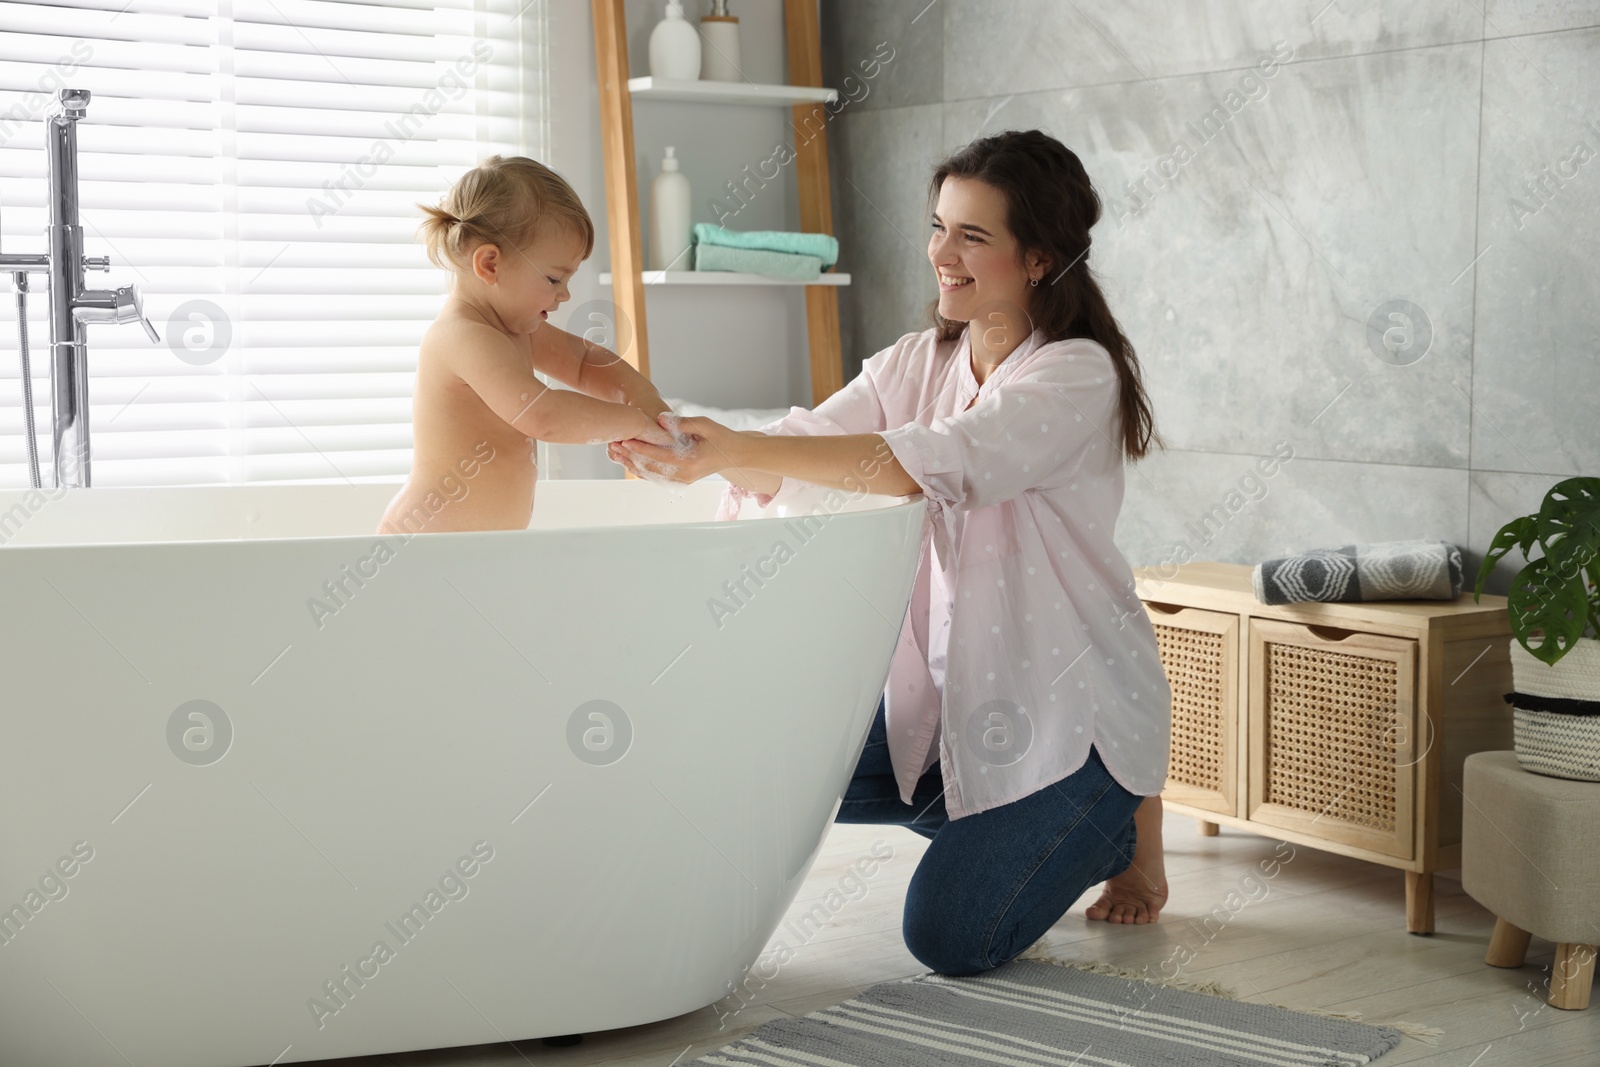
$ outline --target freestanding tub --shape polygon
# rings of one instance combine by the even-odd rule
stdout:
[[[806,876],[862,748],[908,601],[925,512],[921,500],[816,495],[811,515],[713,522],[718,486],[707,482],[678,494],[638,481],[542,482],[532,529],[380,538],[372,533],[395,485],[220,487],[0,492],[0,1064],[10,1067],[226,1067],[493,1042],[622,1027],[674,1016],[721,1000],[756,960]]]

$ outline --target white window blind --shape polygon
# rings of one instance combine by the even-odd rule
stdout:
[[[411,459],[411,398],[419,338],[438,310],[448,280],[416,243],[417,202],[434,202],[463,171],[493,152],[543,157],[546,148],[544,0],[56,0],[50,3],[0,2],[0,251],[44,252],[45,202],[44,119],[57,87],[87,88],[93,95],[78,132],[84,254],[111,256],[111,272],[86,275],[94,289],[136,282],[163,342],[153,346],[137,324],[89,326],[90,424],[95,486],[295,481],[384,481],[405,475]],[[14,297],[6,274],[0,334],[0,486],[28,485]],[[34,274],[29,313],[36,428],[44,485],[50,486],[50,398],[45,276]]]

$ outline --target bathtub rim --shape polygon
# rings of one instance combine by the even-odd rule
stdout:
[[[234,544],[271,545],[309,541],[330,542],[358,542],[376,538],[396,539],[404,546],[422,533],[381,533],[374,532],[255,537],[205,537],[174,539],[109,540],[93,539],[17,544],[0,540],[0,553],[32,550],[107,549]],[[456,542],[452,539],[498,536],[516,538],[528,535],[591,534],[612,531],[676,529],[702,531],[745,523],[789,522],[806,514],[766,515],[755,513],[732,520],[707,519],[598,524],[501,530],[437,531],[427,535],[444,547]],[[71,489],[67,492],[109,492],[121,495],[149,491],[184,494],[213,491],[286,490],[310,488],[342,489],[348,486],[324,482],[282,482],[157,486],[120,486]],[[862,517],[926,502],[924,494],[905,495],[864,494],[884,502],[854,507],[854,501],[837,511],[827,513],[829,517],[863,521]],[[49,493],[58,489],[0,488],[0,515],[9,510],[9,502],[34,492]],[[592,484],[627,483],[624,479],[554,479],[550,480]],[[355,484],[356,488],[398,486],[404,483],[372,482]],[[824,493],[832,487],[818,487]],[[60,499],[47,499],[47,505]]]

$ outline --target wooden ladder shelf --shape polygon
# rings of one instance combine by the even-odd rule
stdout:
[[[637,187],[626,23],[623,0],[592,0],[611,257],[611,279],[617,315],[632,323],[632,331],[618,331],[619,354],[648,378],[649,361],[639,196]],[[794,145],[801,231],[811,233],[833,234],[826,134],[827,115],[821,103],[809,102],[793,106],[792,129],[812,131]],[[837,283],[804,285],[813,407],[843,386]],[[815,0],[783,0],[789,77],[795,86],[821,87],[820,34]]]

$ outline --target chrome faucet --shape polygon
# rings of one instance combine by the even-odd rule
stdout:
[[[45,120],[48,203],[45,255],[0,254],[0,270],[11,271],[17,292],[25,422],[33,487],[41,488],[35,451],[25,307],[29,271],[48,275],[48,287],[53,428],[52,457],[56,487],[88,487],[91,483],[87,354],[87,324],[140,322],[153,343],[159,343],[159,334],[144,313],[136,284],[110,289],[87,289],[85,281],[86,269],[110,270],[109,257],[85,257],[78,207],[77,122],[84,117],[91,95],[87,89],[60,89]]]

